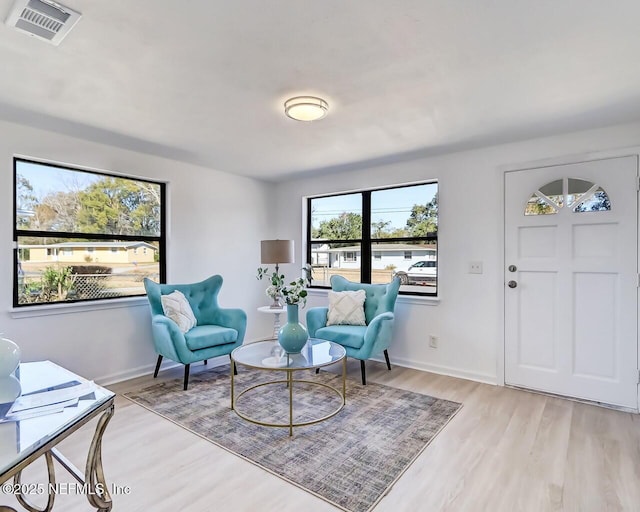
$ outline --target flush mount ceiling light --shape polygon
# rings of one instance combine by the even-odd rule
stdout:
[[[285,114],[292,119],[300,121],[312,121],[320,119],[324,117],[328,110],[328,105],[326,101],[320,98],[312,96],[299,96],[288,99],[284,104]]]

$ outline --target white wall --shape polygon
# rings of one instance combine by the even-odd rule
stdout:
[[[297,259],[303,261],[302,230],[302,200],[304,196],[435,179],[439,180],[439,290],[441,301],[436,304],[400,298],[397,305],[397,321],[394,342],[390,349],[391,359],[401,365],[491,382],[500,382],[503,377],[502,362],[503,324],[503,175],[505,170],[546,164],[580,160],[609,153],[620,154],[637,153],[640,140],[640,123],[527,141],[385,165],[283,182],[278,187],[278,227],[281,232],[296,239]],[[483,261],[483,275],[468,274],[468,263],[472,261]],[[308,305],[326,305],[326,296],[315,292]],[[428,347],[428,334],[439,336],[439,347],[435,349]]]
[[[218,273],[224,276],[224,283],[219,299],[223,307],[242,307],[250,315],[246,340],[268,336],[272,327],[272,315],[259,315],[255,308],[268,303],[264,293],[265,285],[256,280],[255,275],[259,262],[259,240],[277,236],[269,217],[273,185],[205,168],[89,142],[14,124],[0,122],[0,248],[0,332],[20,345],[24,361],[50,359],[88,378],[104,382],[152,371],[156,358],[152,345],[150,330],[150,317],[146,300],[138,300],[136,305],[125,307],[49,315],[16,318],[12,311],[13,261],[12,245],[13,193],[13,155],[19,155],[147,178],[168,182],[168,282],[194,282]]]

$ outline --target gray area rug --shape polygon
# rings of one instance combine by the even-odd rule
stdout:
[[[457,403],[373,383],[363,386],[357,381],[347,379],[346,407],[335,416],[319,424],[295,428],[293,437],[289,437],[288,428],[269,428],[253,424],[238,417],[230,408],[230,386],[229,365],[192,375],[188,391],[182,391],[182,379],[155,384],[142,390],[125,394],[131,400],[263,468],[344,510],[351,512],[365,512],[371,510],[384,496],[394,483],[462,406]],[[262,386],[238,399],[237,410],[265,422],[282,423],[288,421],[288,390],[284,384]],[[341,400],[323,387],[295,383],[294,388],[294,420],[299,422],[322,416],[339,406]],[[286,376],[284,372],[267,372],[240,367],[236,382],[236,394],[250,385]],[[296,379],[317,380],[340,388],[342,377],[326,372],[301,371],[294,374]]]

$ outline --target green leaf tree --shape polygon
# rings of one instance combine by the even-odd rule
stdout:
[[[416,204],[412,208],[410,216],[407,220],[406,227],[408,232],[408,236],[416,236],[414,237],[425,236],[437,232],[438,204],[438,195],[436,194],[432,200],[423,205]]]
[[[77,216],[78,230],[91,233],[133,234],[156,235],[160,232],[160,203],[159,192],[155,191],[152,184],[139,183],[124,179],[108,177],[92,184],[78,194],[79,206]]]
[[[16,206],[17,210],[17,226],[22,229],[27,228],[30,226],[37,202],[37,199],[33,191],[33,187],[27,178],[18,174],[16,177],[17,194],[17,202]]]
[[[362,215],[350,212],[343,212],[337,217],[328,220],[322,221],[314,235],[314,238],[330,240],[347,240],[360,239],[362,236]]]

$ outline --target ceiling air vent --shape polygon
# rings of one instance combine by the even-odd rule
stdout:
[[[17,0],[7,18],[6,24],[57,46],[81,17],[81,14],[69,8],[55,2],[43,0]]]

